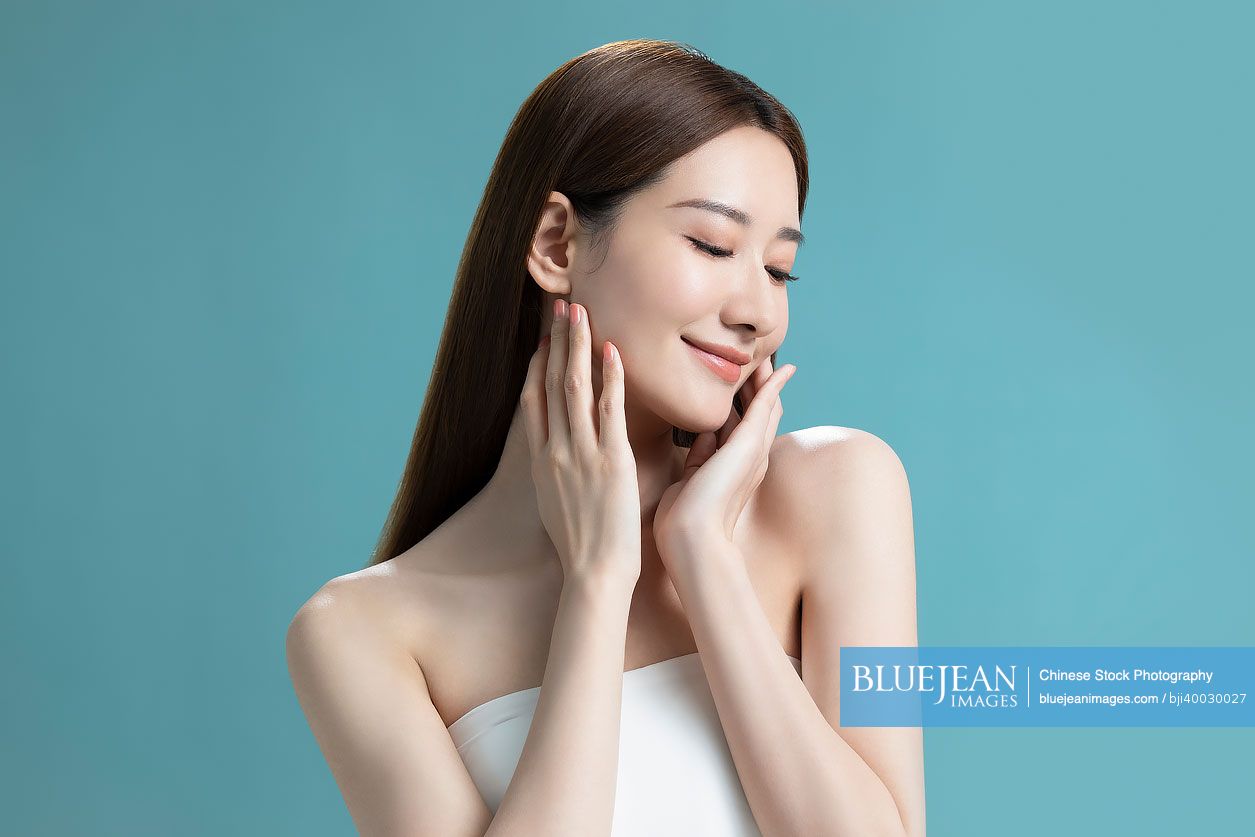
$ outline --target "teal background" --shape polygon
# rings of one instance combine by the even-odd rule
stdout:
[[[5,2],[0,13],[0,361],[3,365],[3,757],[3,831],[26,835],[328,835],[353,833],[350,817],[295,700],[284,663],[283,635],[294,610],[326,580],[362,567],[387,513],[421,403],[457,260],[492,160],[514,111],[538,82],[569,57],[614,39],[652,37],[686,40],[779,96],[800,118],[810,147],[813,177],[784,360],[798,364],[780,431],[830,423],[871,430],[895,447],[911,477],[915,513],[921,643],[941,645],[1255,645],[1249,316],[1252,302],[1252,6],[1235,2],[955,2],[530,4]],[[925,733],[930,835],[1217,834],[1248,823],[1255,729],[942,729]]]

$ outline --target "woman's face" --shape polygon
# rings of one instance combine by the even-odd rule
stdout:
[[[747,125],[730,130],[676,161],[663,181],[637,194],[627,205],[607,247],[604,261],[584,248],[576,258],[597,262],[572,264],[570,301],[587,306],[593,336],[594,368],[599,374],[602,342],[609,339],[620,349],[625,371],[625,397],[631,408],[648,410],[670,424],[695,432],[718,429],[728,418],[735,392],[782,343],[788,328],[788,280],[776,278],[791,272],[799,244],[780,229],[799,227],[796,174],[789,150],[775,135]],[[692,343],[725,347],[749,357],[745,365],[723,364],[721,375]],[[677,205],[689,201],[717,202],[744,214],[745,224],[712,209]],[[712,246],[722,256],[703,251],[697,244]]]

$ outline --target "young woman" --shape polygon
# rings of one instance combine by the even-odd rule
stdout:
[[[865,431],[824,425],[776,437],[782,387],[795,369],[774,364],[788,327],[788,290],[808,183],[805,145],[793,115],[759,87],[684,44],[636,39],[605,45],[566,62],[532,93],[509,128],[469,235],[410,456],[377,553],[368,567],[329,581],[295,615],[287,636],[289,667],[302,707],[361,833],[372,835],[807,835],[924,835],[923,738],[920,729],[839,727],[839,647],[917,644],[911,505],[904,468],[887,444]]]

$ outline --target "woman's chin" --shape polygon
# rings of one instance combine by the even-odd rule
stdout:
[[[699,387],[686,386],[673,391],[646,393],[634,393],[638,407],[650,412],[663,421],[680,430],[695,434],[717,431],[724,426],[733,410],[731,391],[725,394],[713,393]]]
[[[670,422],[680,429],[696,434],[718,431],[725,424],[732,409],[731,401],[719,411],[707,410],[699,412],[689,410],[678,413]]]

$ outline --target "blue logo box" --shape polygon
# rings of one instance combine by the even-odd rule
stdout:
[[[1255,727],[1255,647],[1039,647],[841,646],[840,726],[1044,727]]]

